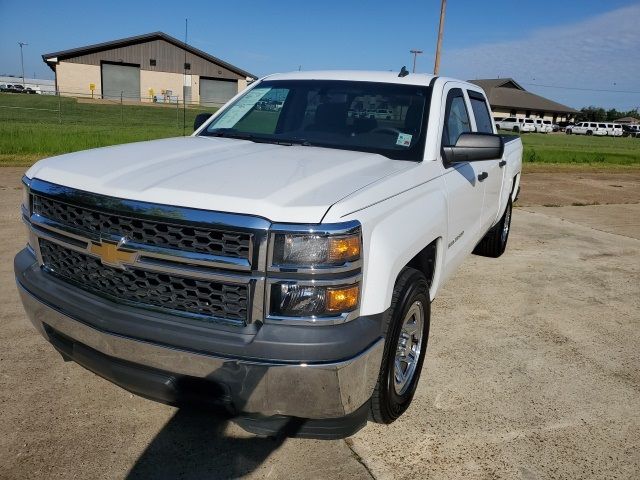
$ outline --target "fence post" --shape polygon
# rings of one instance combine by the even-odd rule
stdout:
[[[121,91],[120,99],[121,111],[121,123],[122,125],[124,124],[123,117],[124,119],[123,112],[123,91]]]
[[[58,90],[56,90],[57,95],[58,99],[58,114],[59,124],[63,123],[62,122],[61,113],[61,104],[60,91]]]
[[[176,104],[176,128],[179,128],[179,102],[177,99]]]

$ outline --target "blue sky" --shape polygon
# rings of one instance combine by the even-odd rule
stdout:
[[[52,78],[53,74],[40,58],[45,53],[160,30],[179,38],[184,37],[184,18],[189,18],[189,43],[257,75],[299,69],[355,69],[398,70],[403,65],[411,66],[410,48],[418,48],[426,51],[418,60],[418,71],[432,71],[440,0],[405,1],[351,0],[294,1],[286,0],[229,2],[199,1],[183,2],[184,9],[177,9],[178,2],[65,1],[59,2],[32,0],[26,3],[0,0],[0,74],[21,74],[18,41],[29,42],[25,49],[25,75]],[[640,107],[640,3],[635,0],[607,0],[499,2],[448,0],[441,74],[468,79],[512,76],[530,90],[574,107],[594,105],[624,109]]]

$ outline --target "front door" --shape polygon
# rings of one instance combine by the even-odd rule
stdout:
[[[449,165],[441,158],[444,163],[445,170],[443,176],[446,188],[448,207],[448,227],[444,245],[446,250],[445,259],[447,266],[444,271],[452,272],[474,248],[478,241],[481,228],[481,217],[484,192],[484,183],[478,180],[480,170],[474,162],[462,162]],[[460,134],[472,131],[468,106],[462,90],[453,83],[447,83],[443,92],[443,101],[444,109],[441,113],[442,123],[441,147],[455,145]]]

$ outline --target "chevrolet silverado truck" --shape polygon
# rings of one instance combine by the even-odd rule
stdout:
[[[262,77],[211,116],[198,116],[192,136],[121,145],[67,154],[39,161],[25,173],[22,215],[28,231],[27,246],[14,257],[15,276],[24,307],[33,325],[62,355],[133,393],[172,405],[203,403],[230,413],[245,429],[261,434],[288,433],[299,436],[338,437],[353,434],[369,420],[390,424],[407,409],[415,393],[426,353],[432,299],[470,253],[499,258],[507,245],[513,204],[519,189],[522,148],[520,138],[497,136],[486,94],[476,85],[449,78],[403,72],[399,75],[389,72],[299,72]],[[364,118],[347,114],[359,105],[392,112],[388,117]],[[282,105],[280,109],[263,110],[265,102]]]

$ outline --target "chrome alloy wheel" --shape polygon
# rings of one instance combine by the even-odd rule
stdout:
[[[403,320],[394,363],[394,386],[396,394],[403,395],[408,389],[416,372],[422,344],[424,317],[424,309],[421,301],[415,301],[408,310]]]
[[[503,227],[501,234],[501,241],[503,245],[506,242],[509,231],[510,225],[510,219],[512,211],[512,209],[508,207],[505,215]]]

